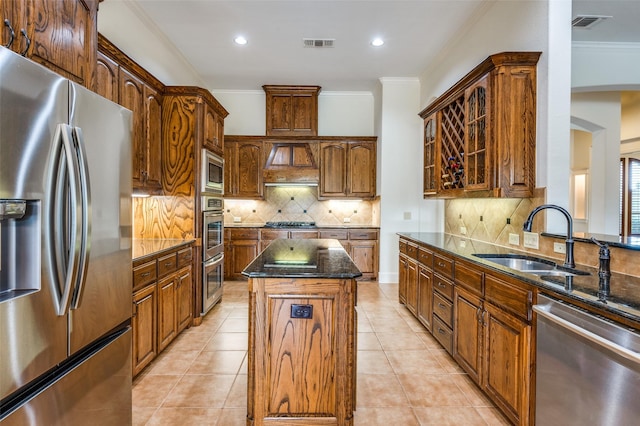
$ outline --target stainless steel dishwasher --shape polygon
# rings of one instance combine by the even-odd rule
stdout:
[[[640,334],[636,331],[616,324],[568,304],[543,295],[538,295],[538,304],[533,308],[537,315],[536,424],[541,426],[560,425],[617,425],[640,425]]]

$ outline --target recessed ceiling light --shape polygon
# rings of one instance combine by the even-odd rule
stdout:
[[[375,47],[379,47],[383,45],[384,44],[384,40],[380,38],[376,38],[371,41],[371,45]]]
[[[234,39],[234,42],[239,45],[245,45],[249,42],[248,41],[245,37],[241,36],[239,36]]]

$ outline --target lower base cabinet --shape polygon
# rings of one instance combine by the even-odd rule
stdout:
[[[450,254],[434,254],[433,269],[427,251],[431,246],[418,246],[418,253],[426,251],[418,261],[417,274],[413,272],[412,246],[417,243],[400,238],[399,263],[399,299],[433,335],[469,376],[488,396],[508,419],[515,425],[533,425],[531,393],[533,369],[532,308],[535,293],[529,285],[509,276],[505,276],[457,258],[450,260],[454,273],[449,275],[448,262],[437,262]]]
[[[133,377],[141,371],[157,356],[156,333],[156,326],[157,318],[156,314],[157,296],[157,289],[155,283],[133,294],[133,312],[132,319],[133,343],[132,347],[133,359]]]
[[[192,324],[193,318],[193,297],[192,248],[188,247],[170,252],[164,252],[161,257],[152,257],[145,259],[144,264],[134,261],[133,276],[133,283],[134,287],[132,321],[133,351],[132,373],[134,377],[139,373],[186,328]]]

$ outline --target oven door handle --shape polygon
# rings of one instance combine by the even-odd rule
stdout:
[[[219,254],[210,259],[206,260],[204,263],[204,267],[206,268],[211,266],[222,261],[224,258],[224,253],[219,253]]]

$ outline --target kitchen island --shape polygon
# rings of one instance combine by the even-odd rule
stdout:
[[[355,406],[356,340],[356,278],[362,274],[337,240],[325,239],[279,239],[272,242],[242,273],[249,278],[249,327],[247,425],[257,426],[281,424],[318,425],[352,425]]]

